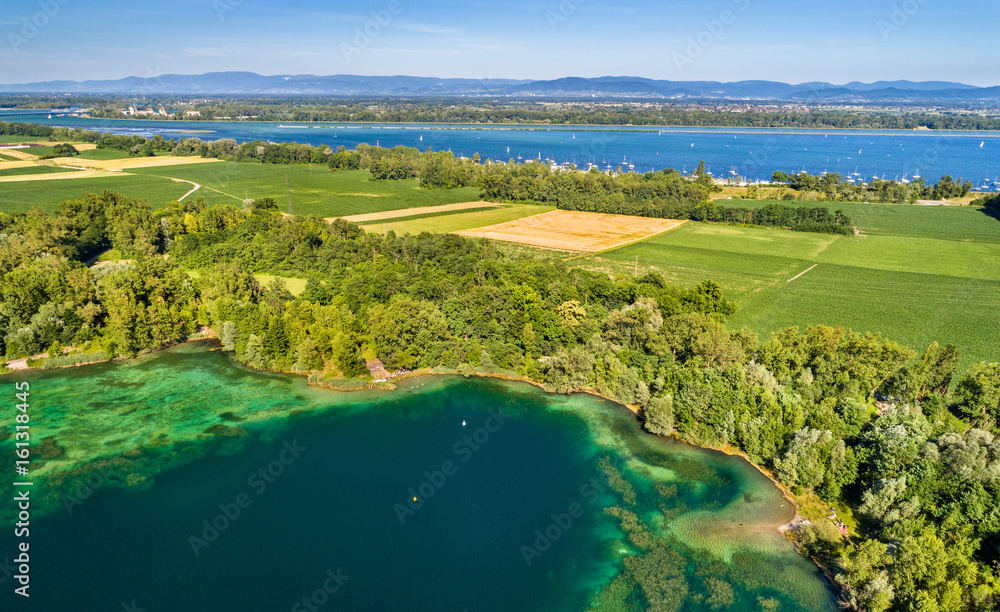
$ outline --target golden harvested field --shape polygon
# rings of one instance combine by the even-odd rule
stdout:
[[[38,164],[34,161],[26,160],[21,161],[6,161],[0,162],[0,170],[14,169],[34,166]]]
[[[60,180],[90,178],[102,176],[113,176],[106,172],[97,170],[85,170],[87,171],[65,172],[39,174],[17,175],[14,176],[0,177],[0,183],[5,182],[20,182],[50,180]]]
[[[106,160],[90,160],[71,157],[56,158],[51,161],[59,165],[74,167],[85,167],[89,169],[114,171],[177,165],[211,163],[220,161],[216,159],[208,159],[199,157],[158,156],[154,157],[129,158]]]
[[[29,153],[24,149],[20,149],[2,148],[0,150],[4,155],[26,161],[34,161],[38,159],[38,156]]]
[[[492,226],[455,232],[464,236],[491,239],[559,250],[586,252],[598,252],[646,239],[682,226],[684,221],[584,212],[556,210],[546,213]]]
[[[342,218],[348,221],[361,224],[368,222],[377,221],[410,216],[425,215],[464,210],[492,207],[498,206],[496,204],[487,202],[470,202],[428,207],[422,207],[373,213],[348,216]]]

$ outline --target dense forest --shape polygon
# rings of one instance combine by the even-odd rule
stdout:
[[[862,611],[993,610],[1000,592],[994,567],[1000,558],[1000,365],[983,363],[958,373],[958,350],[950,345],[908,348],[880,335],[818,325],[787,329],[767,338],[725,326],[735,307],[711,279],[689,290],[672,287],[657,275],[615,278],[556,262],[511,255],[488,243],[450,235],[376,236],[342,220],[281,216],[273,200],[248,201],[241,207],[174,202],[155,210],[148,204],[107,192],[67,201],[58,213],[0,214],[0,350],[10,358],[77,347],[55,364],[131,356],[181,341],[204,325],[217,331],[223,349],[251,368],[306,372],[313,382],[347,389],[368,377],[363,356],[378,356],[390,370],[441,367],[453,372],[504,374],[537,381],[556,393],[585,388],[640,407],[647,430],[707,445],[735,445],[791,489],[852,510],[861,528],[844,539],[829,522],[803,526],[796,534],[804,549],[826,564],[852,606]],[[295,298],[279,280],[261,287],[254,272],[309,279],[304,292]],[[111,247],[117,259],[89,267],[82,262]]]

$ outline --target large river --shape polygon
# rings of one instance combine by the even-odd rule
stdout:
[[[524,384],[455,377],[423,377],[393,392],[345,394],[307,387],[302,378],[245,371],[205,343],[192,343],[136,361],[0,377],[12,399],[15,380],[30,382],[32,437],[46,449],[34,458],[31,531],[31,610],[106,611],[127,609],[203,611],[244,610],[582,610],[604,588],[603,610],[641,610],[644,599],[635,583],[619,580],[614,589],[604,589],[629,563],[640,566],[650,553],[632,543],[606,507],[631,511],[646,525],[661,560],[655,576],[672,577],[666,595],[680,598],[684,610],[835,610],[834,596],[818,571],[776,530],[794,514],[775,486],[744,460],[646,435],[626,408],[586,395],[552,396]],[[15,555],[12,528],[0,533],[0,558]],[[11,523],[10,478],[0,486],[5,524]],[[4,609],[29,609],[13,598],[13,581],[5,579]],[[6,409],[0,428],[14,430]],[[14,440],[6,439],[0,449],[8,457]]]
[[[361,143],[390,147],[400,145],[449,151],[469,157],[478,152],[482,157],[500,160],[548,159],[561,164],[574,163],[583,168],[593,163],[603,169],[620,167],[641,172],[671,168],[691,173],[702,159],[716,177],[737,176],[751,180],[769,179],[775,170],[818,174],[825,171],[859,178],[912,179],[918,175],[931,183],[946,175],[972,181],[978,188],[997,189],[992,185],[1000,179],[1000,134],[993,132],[971,132],[702,128],[531,126],[496,126],[388,124],[279,124],[263,122],[201,122],[86,119],[35,112],[0,111],[0,119],[14,120],[124,134],[161,135],[167,138],[197,137],[207,140],[232,137],[240,142],[254,140],[354,147]]]

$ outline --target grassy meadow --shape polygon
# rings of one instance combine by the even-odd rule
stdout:
[[[858,330],[879,332],[920,350],[933,341],[956,344],[963,352],[963,363],[1000,360],[1000,329],[996,325],[995,308],[1000,302],[1000,221],[972,208],[836,204],[854,217],[863,235],[853,237],[691,223],[675,231],[637,244],[578,260],[584,266],[621,274],[633,274],[637,256],[640,271],[655,270],[677,284],[689,286],[708,278],[718,281],[741,308],[731,320],[732,325],[747,327],[764,336],[785,326],[819,324],[840,325]]]
[[[431,190],[419,188],[419,181],[371,181],[369,171],[330,172],[326,166],[248,164],[231,162],[221,162],[212,164],[196,164],[184,167],[140,169],[129,171],[141,176],[166,176],[193,181],[239,199],[273,197],[283,211],[287,209],[286,174],[291,185],[293,210],[295,214],[315,214],[332,217],[474,201],[479,199],[479,189]],[[195,197],[207,197],[199,190]]]
[[[115,174],[80,179],[9,182],[0,183],[0,210],[9,211],[27,211],[35,205],[46,211],[58,210],[59,203],[67,200],[74,199],[87,192],[100,193],[106,190],[124,193],[132,197],[143,198],[154,204],[163,204],[181,197],[191,189],[190,184],[173,182],[169,179],[157,177],[115,173]],[[219,203],[234,200],[218,194],[212,194],[206,190],[199,190],[199,195],[214,203]]]
[[[16,168],[4,168],[0,169],[0,178],[15,176],[20,176],[38,174],[47,174],[73,172],[72,170],[67,169],[56,166],[42,165],[35,165]]]
[[[67,180],[0,184],[0,205],[6,210],[27,210],[34,206],[50,211],[58,208],[58,204],[86,192],[120,191],[128,196],[145,199],[155,206],[180,198],[192,188],[189,184],[174,182],[174,178],[196,182],[204,187],[191,197],[202,197],[210,204],[241,202],[245,198],[273,197],[284,211],[287,207],[286,174],[291,185],[293,211],[297,214],[317,214],[330,217],[475,201],[479,199],[479,189],[433,190],[421,189],[417,181],[371,181],[368,171],[332,172],[324,166],[287,166],[218,162],[124,170],[120,175]],[[94,160],[126,158],[118,151],[83,151],[80,158]]]

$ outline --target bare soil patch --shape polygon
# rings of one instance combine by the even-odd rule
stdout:
[[[464,236],[484,238],[559,250],[585,252],[597,252],[618,247],[666,232],[684,225],[684,221],[585,212],[558,210],[492,226],[455,232]]]

